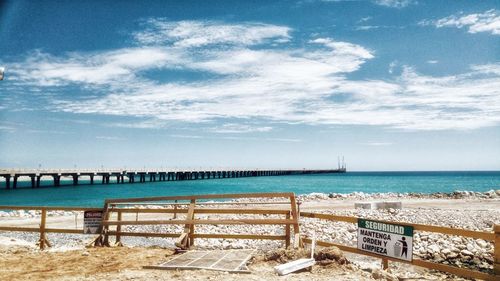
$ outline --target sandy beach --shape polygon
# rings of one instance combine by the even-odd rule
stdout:
[[[278,241],[219,239],[196,239],[195,249],[231,249],[254,248],[259,250],[248,266],[253,273],[242,275],[208,271],[173,271],[143,270],[142,266],[155,265],[173,256],[174,239],[122,237],[124,247],[112,248],[84,248],[96,236],[68,234],[48,234],[48,239],[54,246],[45,251],[39,251],[35,245],[38,238],[37,233],[9,232],[0,232],[0,262],[6,265],[0,269],[0,275],[9,280],[99,280],[103,279],[124,280],[176,280],[284,280],[273,272],[273,266],[277,265],[278,261],[266,259],[266,255],[283,247],[283,243]],[[355,193],[347,195],[322,194],[299,195],[301,211],[317,212],[385,220],[447,226],[472,230],[491,231],[493,224],[500,224],[500,192],[493,193],[439,194],[430,195],[410,194],[363,194]],[[342,265],[334,262],[326,266],[315,265],[311,272],[304,272],[288,275],[285,280],[371,280],[375,279],[390,280],[457,280],[455,276],[397,263],[390,263],[389,272],[380,271],[380,260],[359,255],[344,254],[350,264]],[[433,233],[417,232],[414,238],[414,255],[419,258],[487,272],[492,271],[492,259],[493,244],[487,241],[463,238]],[[301,217],[301,233],[310,237],[314,231],[319,239],[354,246],[356,242],[356,226],[348,223],[321,221]],[[272,226],[251,226],[247,225],[229,226],[204,225],[197,228],[197,233],[261,233],[282,234],[284,229]],[[21,226],[38,226],[40,216],[35,212],[0,212],[0,225]],[[51,212],[47,220],[47,227],[82,228],[81,214],[70,212]],[[353,208],[356,202],[401,201],[403,209],[366,210]],[[158,226],[127,226],[126,231],[180,232],[180,225]],[[232,219],[238,217],[231,214]]]

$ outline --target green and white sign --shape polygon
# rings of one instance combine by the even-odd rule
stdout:
[[[359,250],[369,252],[380,255],[404,260],[408,261],[412,261],[413,226],[410,226],[393,224],[382,222],[362,219],[358,219],[358,241],[357,245]]]

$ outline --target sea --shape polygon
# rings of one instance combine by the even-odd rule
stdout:
[[[102,185],[98,179],[93,186],[83,181],[77,186],[72,186],[69,178],[61,181],[62,187],[51,187],[52,180],[43,180],[40,188],[30,188],[30,182],[20,181],[17,189],[5,189],[5,182],[0,183],[0,205],[58,206],[102,207],[105,199],[203,194],[238,193],[271,192],[294,192],[298,194],[321,193],[350,193],[354,192],[373,193],[383,193],[387,192],[404,193],[414,192],[421,193],[452,192],[458,190],[476,191],[481,192],[500,189],[500,171],[459,171],[455,172],[349,172],[341,174],[327,174],[276,176],[197,180],[115,184]]]

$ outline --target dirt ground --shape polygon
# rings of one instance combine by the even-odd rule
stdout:
[[[156,265],[173,255],[173,251],[167,249],[153,248],[130,248],[126,247],[104,248],[93,248],[62,252],[54,252],[40,251],[25,247],[0,247],[0,280],[28,280],[32,281],[45,280],[260,280],[373,280],[367,272],[355,272],[350,266],[331,265],[327,266],[315,266],[312,270],[282,277],[277,276],[272,269],[278,263],[274,262],[254,261],[249,267],[252,273],[248,274],[233,274],[222,272],[204,270],[176,271],[141,269],[146,265]]]

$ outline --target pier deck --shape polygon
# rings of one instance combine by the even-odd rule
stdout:
[[[40,187],[41,178],[46,177],[52,178],[53,182],[53,186],[61,186],[61,178],[69,178],[75,186],[81,184],[80,178],[85,177],[89,180],[88,184],[92,185],[95,183],[94,178],[100,179],[101,184],[120,183],[140,183],[162,181],[178,181],[208,179],[218,179],[248,177],[271,176],[293,175],[306,174],[345,173],[345,168],[338,169],[294,170],[216,170],[194,171],[179,171],[157,170],[145,171],[147,170],[135,170],[131,171],[125,170],[96,170],[92,171],[88,170],[37,170],[31,171],[25,170],[20,172],[16,171],[0,171],[0,178],[4,179],[4,185],[6,189],[14,188],[18,188],[18,179],[21,177],[29,177],[31,181],[31,187],[34,188]]]

